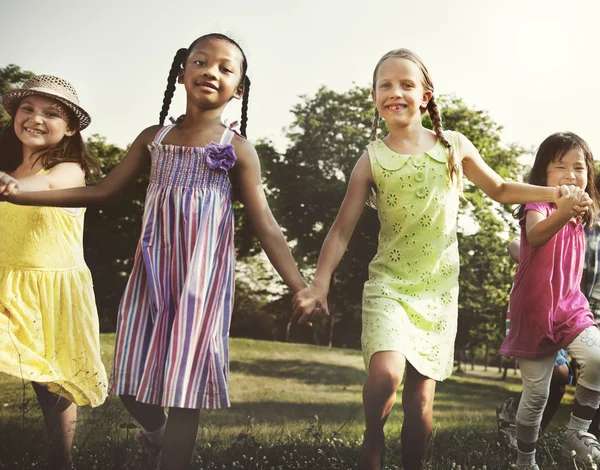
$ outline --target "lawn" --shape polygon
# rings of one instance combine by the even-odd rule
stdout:
[[[232,406],[229,410],[202,411],[194,469],[355,469],[364,424],[361,405],[361,388],[365,373],[360,351],[240,339],[232,339],[231,344],[231,369],[230,386]],[[484,469],[510,469],[516,458],[515,452],[497,440],[495,406],[520,388],[520,378],[509,373],[507,381],[501,381],[496,367],[485,372],[479,367],[465,375],[455,376],[438,384],[434,408],[434,434],[430,448],[429,468],[436,469]],[[43,449],[46,443],[41,415],[31,388],[8,376],[0,375],[0,468],[13,469],[42,468]],[[137,428],[116,398],[109,398],[104,405],[96,409],[82,408],[79,415],[74,457],[77,469],[121,469]],[[559,455],[561,433],[568,418],[573,389],[567,392],[555,419],[541,441],[538,453],[541,468],[574,468],[572,463],[562,462]],[[400,469],[400,431],[402,423],[402,409],[399,402],[391,414],[386,430],[388,453],[386,468]],[[113,335],[101,335],[103,358],[108,369],[112,359]]]

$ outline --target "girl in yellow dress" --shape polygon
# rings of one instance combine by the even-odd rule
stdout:
[[[84,209],[67,209],[48,207],[24,207],[0,201],[0,371],[31,382],[41,407],[51,444],[49,462],[52,469],[69,468],[78,405],[98,406],[105,400],[107,387],[106,373],[100,358],[99,329],[91,275],[83,257],[83,235]],[[28,80],[21,88],[8,91],[2,98],[2,104],[12,119],[0,137],[0,186],[5,195],[10,191],[15,178],[32,190],[59,189],[86,185],[85,181],[98,167],[87,150],[79,132],[90,124],[90,115],[80,107],[75,89],[67,82],[57,77],[41,75]]]

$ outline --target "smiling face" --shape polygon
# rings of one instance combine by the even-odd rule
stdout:
[[[398,125],[405,126],[421,120],[423,114],[432,95],[431,91],[425,89],[423,85],[423,75],[418,65],[409,59],[391,56],[387,58],[380,63],[375,75],[372,97],[375,103],[380,116],[384,118],[389,126]]]
[[[575,185],[582,189],[586,189],[588,181],[588,175],[585,154],[580,148],[572,148],[559,160],[552,161],[548,166],[546,170],[546,180],[548,186],[569,185]]]
[[[75,134],[76,130],[71,128],[69,123],[70,117],[66,107],[56,100],[39,95],[26,96],[20,103],[14,117],[14,130],[17,137],[23,144],[24,147],[29,148],[35,151],[51,147],[59,143],[66,136],[71,136]]]
[[[242,81],[243,77],[242,66],[243,57],[240,51],[235,45],[223,40],[215,39],[209,39],[197,43],[191,50],[182,73],[178,81],[184,84],[188,95],[188,101],[192,100],[195,104],[205,107],[214,108],[224,105],[233,98],[240,99],[243,93]]]

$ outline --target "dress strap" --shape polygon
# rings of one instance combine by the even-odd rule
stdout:
[[[160,129],[158,131],[154,138],[154,141],[158,144],[160,144],[166,135],[176,124],[172,124],[163,127]]]
[[[231,142],[235,133],[230,127],[226,127],[221,137],[220,142],[221,145],[226,145],[231,144]]]

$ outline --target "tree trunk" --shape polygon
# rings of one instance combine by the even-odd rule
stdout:
[[[484,371],[486,371],[486,373],[488,369],[489,357],[489,346],[487,342],[486,341],[485,348],[485,352],[484,367]]]
[[[471,350],[471,370],[473,371],[475,368],[475,350],[474,346]]]

